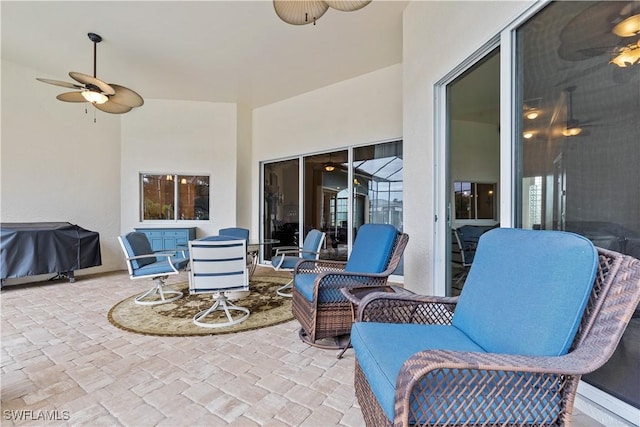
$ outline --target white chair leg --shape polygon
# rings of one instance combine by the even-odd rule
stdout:
[[[167,276],[155,277],[156,285],[145,293],[140,295],[135,298],[135,303],[141,305],[157,305],[175,301],[183,297],[183,293],[175,290],[163,290],[164,280]],[[156,297],[150,300],[151,297]]]
[[[276,290],[277,295],[290,298],[292,297],[292,293],[290,292],[284,292],[293,288],[293,277],[288,283],[282,286]]]
[[[216,301],[209,309],[200,312],[194,316],[193,321],[197,326],[208,328],[217,328],[230,326],[238,324],[246,320],[250,316],[250,311],[246,308],[237,306],[229,301],[224,292],[223,292],[214,297]],[[223,311],[228,320],[225,322],[205,322],[204,318],[210,314],[217,311]],[[243,313],[239,318],[234,319],[230,311],[237,311]]]

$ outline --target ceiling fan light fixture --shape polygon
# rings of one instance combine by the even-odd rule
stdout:
[[[372,0],[324,0],[331,8],[342,11],[353,11],[358,10],[364,7],[369,4]]]
[[[335,170],[335,165],[333,163],[329,162],[324,164],[324,170],[328,172],[331,172]]]
[[[107,102],[108,101],[108,97],[102,93],[88,90],[86,90],[81,92],[82,96],[89,102],[93,104],[103,104]]]
[[[636,14],[625,19],[617,24],[613,29],[613,33],[620,37],[631,37],[640,34],[640,14]]]
[[[329,8],[328,4],[321,0],[273,0],[273,5],[276,13],[280,19],[287,23],[294,25],[303,25],[311,23],[315,24],[316,20],[320,18]]]
[[[638,42],[622,47],[618,50],[616,56],[609,62],[623,68],[634,65],[640,63],[640,39]]]
[[[579,135],[582,131],[582,130],[576,120],[569,120],[566,127],[562,130],[562,134],[567,137],[570,137]]]

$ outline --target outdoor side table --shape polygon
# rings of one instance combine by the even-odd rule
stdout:
[[[396,293],[395,289],[388,285],[383,286],[373,286],[351,287],[345,287],[340,289],[341,292],[351,304],[352,321],[355,321],[358,307],[362,299],[367,295],[374,292],[385,292]],[[345,352],[351,345],[351,340],[350,338],[346,345],[337,356],[338,360],[342,358]]]

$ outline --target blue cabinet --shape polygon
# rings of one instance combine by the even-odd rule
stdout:
[[[188,241],[196,239],[196,227],[190,227],[188,228],[135,228],[136,231],[145,233],[151,244],[153,251],[174,250],[180,248],[184,248],[188,246]]]

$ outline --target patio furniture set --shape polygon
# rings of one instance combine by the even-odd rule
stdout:
[[[291,291],[293,316],[301,324],[300,338],[309,345],[343,351],[352,345],[355,355],[355,389],[367,426],[410,425],[447,426],[504,425],[559,426],[571,424],[574,401],[581,376],[599,368],[611,357],[640,300],[640,261],[627,255],[596,247],[587,238],[569,232],[496,228],[483,233],[478,242],[473,262],[468,271],[463,291],[457,298],[419,295],[397,286],[389,286],[386,281],[399,264],[409,237],[391,225],[367,224],[359,228],[348,262],[321,260],[316,256],[324,235],[316,230],[306,236],[309,246],[273,257],[274,266],[292,271]],[[207,283],[222,286],[218,273],[204,272]],[[225,241],[240,244],[237,254],[226,258],[241,258],[246,251],[246,240]],[[243,279],[224,285],[247,290],[249,282]],[[128,255],[131,265],[142,258]],[[247,270],[237,263],[231,271]],[[210,244],[224,244],[225,239]]]

